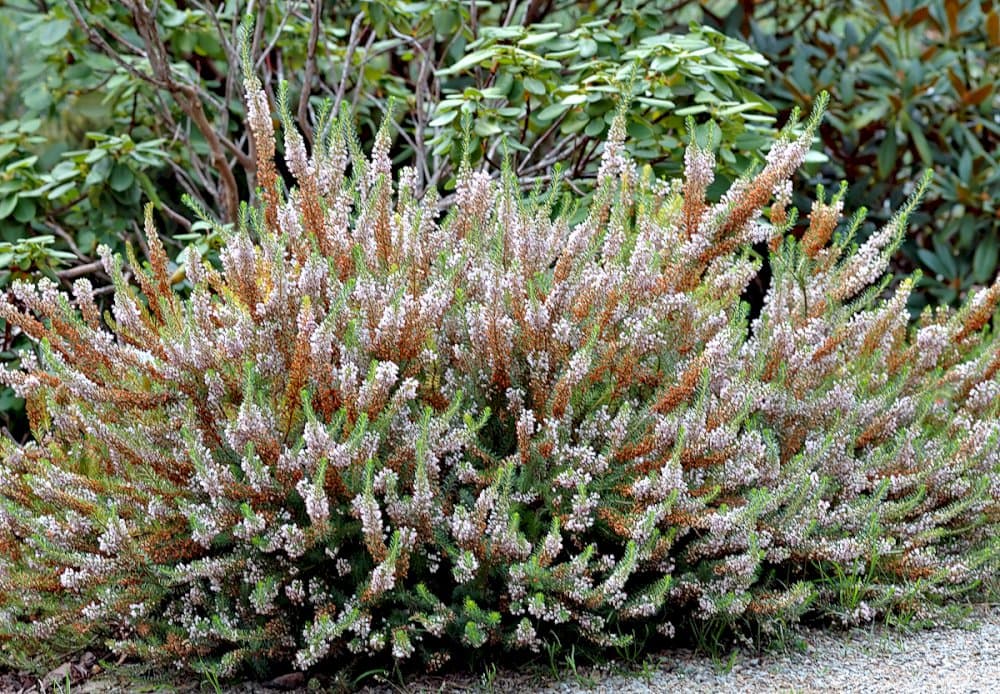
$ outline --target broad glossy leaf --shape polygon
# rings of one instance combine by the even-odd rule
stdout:
[[[468,54],[451,66],[438,71],[437,74],[442,75],[448,75],[458,73],[477,66],[486,61],[496,56],[496,47],[485,48]]]
[[[43,46],[53,46],[62,40],[67,34],[72,26],[72,22],[68,19],[57,18],[46,21],[40,30],[38,36],[39,43]]]
[[[547,106],[537,113],[537,119],[541,122],[546,123],[554,120],[568,110],[570,106],[564,103],[556,103]]]
[[[34,219],[37,207],[35,201],[32,199],[21,196],[18,200],[13,212],[13,218],[19,222],[26,223]]]
[[[109,185],[113,191],[122,192],[131,187],[135,180],[134,175],[130,168],[123,164],[119,163],[114,166],[109,179]]]
[[[996,277],[998,267],[998,256],[1000,256],[1000,246],[995,236],[987,236],[980,241],[973,256],[973,277],[976,282],[986,284]]]
[[[548,90],[542,81],[533,77],[525,77],[523,80],[523,84],[526,91],[535,95],[542,95],[546,94]]]
[[[554,31],[548,31],[537,34],[529,34],[524,38],[518,41],[518,46],[528,47],[535,46],[546,42],[558,36],[558,32]]]
[[[18,195],[8,195],[0,197],[0,220],[7,218],[14,210],[18,203]]]

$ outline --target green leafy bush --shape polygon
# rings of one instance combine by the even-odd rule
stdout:
[[[48,137],[38,134],[43,121],[37,119],[11,120],[0,124],[0,291],[7,291],[12,280],[34,278],[44,275],[68,288],[74,278],[88,274],[96,281],[107,280],[96,258],[97,245],[109,242],[120,248],[122,240],[129,237],[135,218],[141,214],[140,204],[143,193],[154,200],[160,200],[148,173],[163,166],[166,156],[161,150],[162,140],[135,142],[127,135],[116,137],[93,133],[89,134],[90,148],[57,153],[38,151],[49,142]],[[25,435],[21,404],[7,388],[0,390],[0,424],[6,433],[19,439]],[[14,352],[27,346],[24,339],[1,322],[0,358],[4,363],[16,358]],[[45,163],[56,154],[56,164]]]
[[[555,160],[572,167],[572,180],[593,176],[597,163],[593,143],[605,135],[614,113],[615,96],[630,84],[640,98],[628,119],[634,157],[678,172],[685,115],[716,115],[727,128],[721,168],[731,179],[750,162],[737,160],[736,153],[757,151],[773,133],[773,108],[752,92],[762,81],[763,58],[742,43],[706,28],[671,24],[661,11],[622,13],[612,5],[590,14],[581,3],[511,5],[491,2],[465,6],[449,2],[317,4],[307,13],[300,3],[283,1],[256,8],[252,58],[262,71],[265,90],[273,100],[279,75],[293,72],[304,76],[302,92],[292,95],[297,125],[311,138],[311,119],[322,96],[350,104],[361,135],[369,141],[394,97],[401,140],[396,163],[416,165],[422,185],[454,185],[466,117],[472,129],[471,164],[478,164],[484,155],[496,162],[501,132],[524,180],[548,176]],[[238,77],[226,69],[238,52],[237,28],[244,19],[235,4],[159,2],[153,10],[143,3],[64,0],[44,5],[14,1],[16,28],[37,51],[20,53],[14,80],[23,96],[23,116],[59,117],[65,129],[84,132],[95,123],[108,132],[137,131],[146,139],[161,138],[175,163],[173,191],[188,191],[202,207],[224,222],[235,218],[238,196],[254,191],[253,166],[242,124]],[[81,113],[91,114],[90,122],[78,122]]]
[[[225,237],[218,267],[188,253],[185,297],[171,288],[166,255],[147,217],[149,267],[127,260],[141,291],[126,282],[122,258],[102,252],[116,290],[111,314],[102,317],[83,278],[69,298],[50,281],[16,284],[0,315],[40,342],[41,358],[0,376],[27,399],[36,441],[22,447],[0,442],[0,655],[9,660],[106,639],[116,653],[195,668],[217,661],[225,673],[291,661],[301,668],[348,655],[439,665],[461,649],[530,651],[552,641],[621,645],[639,628],[793,620],[807,612],[860,622],[894,610],[922,611],[996,570],[1000,491],[1000,346],[993,333],[1000,283],[976,294],[963,310],[929,312],[912,328],[905,307],[911,280],[880,300],[888,258],[902,239],[915,198],[861,246],[852,245],[861,217],[842,225],[843,197],[814,202],[802,240],[789,234],[796,220],[788,181],[810,148],[821,104],[799,136],[789,132],[770,147],[763,167],[734,183],[716,204],[707,200],[716,158],[695,142],[686,149],[684,179],[662,180],[626,156],[624,118],[616,121],[605,144],[592,201],[575,225],[577,199],[557,184],[525,194],[509,164],[498,177],[463,166],[453,202],[440,217],[436,191],[417,194],[417,171],[392,169],[388,123],[367,160],[346,123],[322,117],[311,153],[284,112],[284,162],[297,184],[286,193],[278,183],[272,118],[265,93],[251,76],[248,103],[264,207],[248,207]],[[760,267],[750,244],[767,243],[773,275],[762,314],[751,322],[740,296]]]

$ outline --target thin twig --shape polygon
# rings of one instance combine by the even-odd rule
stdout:
[[[363,74],[364,67],[371,58],[370,54],[371,48],[375,41],[376,37],[376,33],[371,31],[364,47],[364,56],[359,67],[359,74]],[[363,83],[363,79],[358,79],[355,84],[354,92],[352,98],[352,112],[356,112],[358,102],[360,98],[361,90]]]
[[[393,35],[411,45],[421,54],[420,71],[413,86],[415,97],[414,110],[414,135],[411,144],[414,150],[414,158],[420,168],[422,181],[429,186],[431,178],[424,136],[427,125],[429,113],[427,108],[429,87],[428,80],[436,87],[437,78],[431,69],[433,62],[430,54],[423,44],[414,37],[406,35],[390,25],[390,30]]]
[[[239,192],[235,177],[226,160],[222,138],[209,121],[198,91],[190,85],[178,82],[173,77],[166,48],[159,34],[154,17],[144,3],[136,0],[121,0],[125,7],[131,11],[137,31],[144,41],[151,68],[156,77],[174,97],[178,104],[198,129],[208,144],[211,155],[211,163],[219,175],[222,186],[222,206],[226,221],[235,220],[238,215],[239,203]]]
[[[538,148],[556,129],[566,117],[569,111],[566,111],[559,117],[552,124],[534,143],[518,168],[517,173],[520,174]]]
[[[103,269],[103,260],[92,261],[92,262],[75,266],[55,273],[61,280],[72,280]]]
[[[47,228],[66,243],[72,253],[80,260],[86,262],[92,259],[82,252],[75,242],[73,236],[66,231],[62,226],[51,217],[47,217],[43,222]]]
[[[256,60],[254,67],[255,71],[259,70],[261,65],[274,48],[291,16],[291,13],[285,13],[282,18],[272,39],[264,50],[260,54]]]
[[[312,145],[313,139],[313,130],[309,122],[308,113],[309,98],[316,69],[316,52],[321,22],[320,12],[322,3],[318,0],[310,0],[312,7],[310,34],[308,43],[305,73],[302,82],[297,114],[298,121],[300,130],[307,141]]]
[[[100,33],[85,20],[75,0],[67,0],[68,5],[77,22],[88,36],[88,40],[104,54],[135,78],[165,89],[165,85],[154,77],[139,70],[120,57],[119,52],[112,48]]]

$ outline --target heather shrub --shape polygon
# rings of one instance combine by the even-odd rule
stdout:
[[[975,295],[962,310],[929,311],[912,327],[905,307],[911,280],[890,288],[882,276],[923,184],[890,222],[860,246],[852,240],[863,215],[842,222],[843,197],[818,195],[801,239],[788,233],[796,221],[788,180],[809,150],[820,113],[772,144],[763,166],[732,185],[717,204],[705,201],[715,162],[711,152],[692,141],[681,180],[660,180],[625,155],[623,118],[616,121],[605,144],[593,198],[581,215],[557,182],[524,195],[510,166],[496,173],[462,167],[454,203],[440,216],[434,190],[419,196],[416,169],[392,170],[389,131],[383,126],[367,159],[345,123],[325,115],[310,153],[283,107],[285,163],[296,184],[286,191],[277,181],[274,132],[267,99],[251,75],[246,98],[263,204],[243,209],[239,225],[225,230],[218,266],[187,253],[185,296],[172,288],[164,249],[147,219],[149,264],[127,257],[138,286],[126,282],[121,257],[102,253],[116,289],[112,310],[101,316],[85,278],[67,296],[48,281],[16,284],[0,315],[39,342],[41,358],[1,374],[27,401],[35,440],[24,446],[0,443],[0,652],[8,661],[101,640],[121,655],[194,668],[218,661],[226,673],[291,661],[300,668],[354,656],[439,665],[460,650],[529,652],[553,641],[622,645],[641,627],[669,634],[690,624],[775,623],[814,613],[856,622],[899,610],[923,612],[942,599],[973,588],[996,567],[1000,454],[1000,348],[993,332],[1000,282]],[[752,321],[740,296],[761,266],[751,244],[767,244],[773,273],[762,311]]]

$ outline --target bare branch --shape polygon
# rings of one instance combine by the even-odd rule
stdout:
[[[154,77],[139,70],[121,58],[120,53],[110,46],[101,34],[89,24],[83,16],[75,0],[67,0],[68,5],[77,22],[87,35],[90,42],[109,58],[135,78],[162,88],[167,86]]]
[[[103,260],[94,260],[84,263],[78,264],[55,273],[59,280],[69,285],[74,280],[86,276],[90,276],[93,278],[98,278],[103,282],[110,281],[110,278],[103,272]]]
[[[302,82],[297,114],[299,127],[306,140],[311,144],[313,140],[313,131],[308,116],[308,108],[309,98],[316,69],[316,53],[321,22],[320,14],[322,6],[321,0],[310,0],[312,7],[310,34],[307,49],[307,56],[304,76]]]
[[[333,105],[333,115],[339,115],[340,106],[343,100],[346,89],[347,81],[353,57],[360,39],[360,28],[365,14],[359,13],[352,22],[349,40],[346,48],[341,77]]]
[[[552,124],[534,143],[518,168],[517,173],[520,174],[531,159],[539,147],[561,124],[568,113],[567,111],[554,121]]]
[[[364,49],[364,57],[359,68],[359,73],[363,73],[363,68],[371,58],[371,48],[375,41],[376,37],[376,33],[372,31],[369,36]],[[360,98],[363,81],[359,78],[355,84],[354,92],[352,98],[352,110],[356,111],[358,102]]]
[[[196,126],[208,144],[211,154],[211,163],[222,183],[221,200],[225,221],[232,221],[238,216],[239,194],[235,177],[225,158],[223,139],[216,131],[205,112],[198,90],[190,85],[176,81],[173,76],[166,47],[158,33],[154,17],[144,3],[136,0],[122,0],[124,6],[130,10],[138,33],[143,38],[151,68],[158,83],[171,93],[180,107]]]

